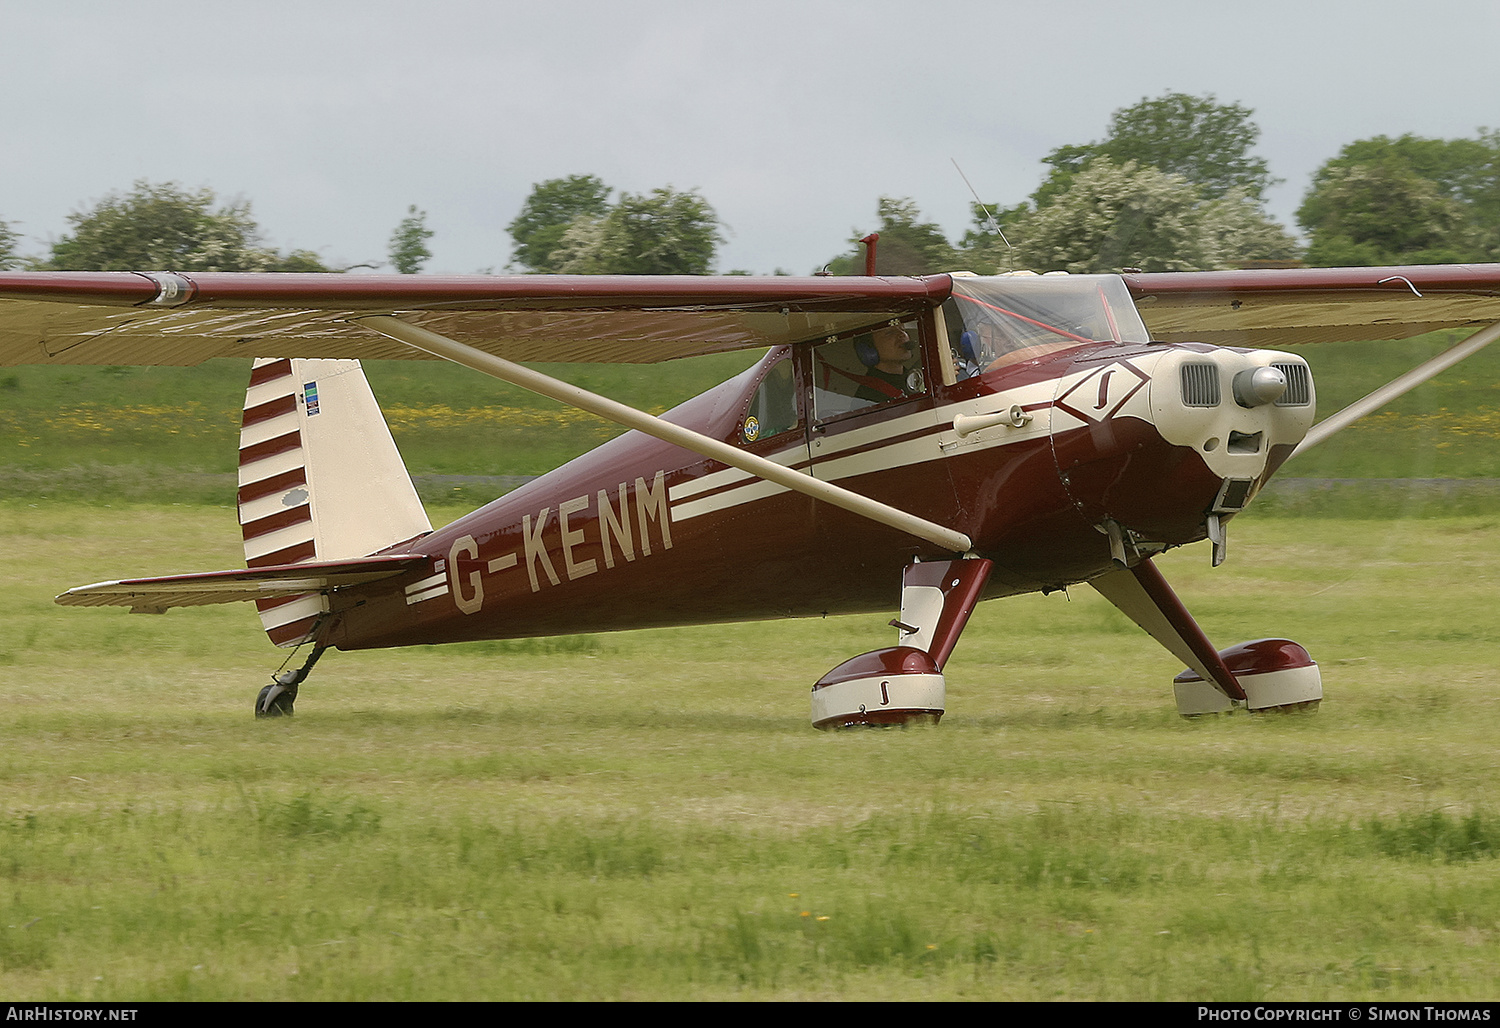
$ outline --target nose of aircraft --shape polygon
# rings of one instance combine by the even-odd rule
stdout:
[[[1288,385],[1286,374],[1275,366],[1247,368],[1235,374],[1232,381],[1234,399],[1243,407],[1252,408],[1273,402],[1283,395]]]
[[[1075,359],[1069,374],[1060,380],[1053,405],[1052,443],[1060,477],[1078,511],[1098,525],[1123,527],[1139,539],[1170,545],[1200,540],[1211,533],[1211,521],[1242,509],[1306,434],[1315,412],[1312,379],[1305,361],[1294,354],[1185,344],[1087,352]]]

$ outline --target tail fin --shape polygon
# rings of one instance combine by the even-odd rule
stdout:
[[[244,403],[240,441],[238,508],[249,568],[360,557],[431,531],[431,527],[362,370],[357,360],[282,359],[256,360]],[[278,646],[293,646],[305,641],[327,602],[320,593],[257,601],[265,631]]]

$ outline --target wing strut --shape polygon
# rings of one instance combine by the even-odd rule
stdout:
[[[1441,372],[1467,358],[1500,337],[1500,322],[1474,333],[1457,344],[1376,390],[1314,426],[1290,456],[1294,457],[1337,433],[1359,419],[1434,377]]]
[[[900,531],[906,532],[951,552],[964,553],[972,549],[972,541],[962,533],[744,451],[729,444],[456,341],[392,316],[372,316],[355,319],[359,325],[412,347],[570,405],[619,424],[673,444]]]

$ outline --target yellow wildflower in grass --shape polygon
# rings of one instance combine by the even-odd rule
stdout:
[[[430,429],[486,427],[513,428],[557,428],[606,423],[596,416],[574,408],[549,409],[503,406],[464,408],[457,409],[444,405],[413,406],[409,405],[392,405],[384,408],[386,419],[393,429]],[[652,413],[663,412],[659,408]]]
[[[55,431],[110,432],[117,430],[153,430],[187,434],[216,432],[239,427],[241,412],[237,409],[205,409],[201,403],[188,401],[176,406],[140,405],[115,406],[82,405],[46,412],[0,409],[0,430],[16,432],[47,429]],[[487,428],[516,429],[609,425],[598,417],[573,408],[549,409],[504,406],[456,408],[445,405],[391,405],[383,409],[387,423],[396,431]]]
[[[1395,411],[1377,412],[1355,423],[1353,427],[1379,431],[1418,431],[1460,436],[1500,439],[1500,408],[1478,408],[1470,411],[1456,412],[1441,407],[1438,411],[1422,413],[1406,413]]]
[[[205,409],[202,404],[189,401],[176,406],[146,405],[112,406],[82,405],[45,412],[30,410],[0,410],[0,431],[31,434],[34,439],[38,432],[110,434],[120,431],[143,431],[190,436],[207,436],[221,434],[228,429],[238,429],[240,410]]]

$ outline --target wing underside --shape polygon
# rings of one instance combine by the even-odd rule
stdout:
[[[362,328],[359,318],[387,314],[513,361],[652,363],[680,357],[778,345],[847,331],[936,306],[948,295],[950,277],[907,278],[568,276],[452,277],[190,273],[181,275],[106,273],[0,273],[0,364],[195,364],[216,357],[426,359],[430,356]]]
[[[1209,272],[1126,274],[1124,279],[1153,338],[1168,342],[1195,341],[1227,346],[1270,347],[1326,342],[1405,338],[1439,329],[1500,323],[1500,264],[1257,270]]]
[[[804,341],[872,325],[886,317],[910,315],[941,304],[951,292],[951,278],[598,276],[432,276],[309,274],[0,272],[0,364],[194,364],[216,357],[426,359],[430,356],[365,329],[361,317],[388,315],[513,361],[640,363]],[[1259,347],[1411,336],[1436,329],[1500,322],[1500,264],[1125,274],[1124,279],[1154,339]]]

